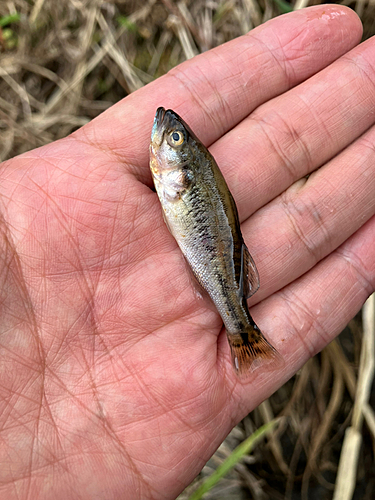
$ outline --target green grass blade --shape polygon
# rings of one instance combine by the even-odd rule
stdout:
[[[128,19],[126,16],[122,15],[117,17],[117,21],[120,25],[125,27],[128,30],[132,32],[137,32],[138,30],[138,28],[136,24]]]
[[[258,429],[237,447],[233,452],[201,486],[194,492],[190,496],[188,500],[199,500],[219,482],[221,478],[225,476],[242,458],[242,457],[250,452],[258,442],[262,439],[279,423],[280,419],[275,419],[267,423]]]
[[[16,13],[14,14],[9,15],[1,17],[0,18],[0,27],[3,27],[9,24],[14,23],[20,21],[20,14]]]
[[[293,7],[287,2],[284,0],[273,0],[274,2],[278,7],[281,13],[288,13],[293,11]]]

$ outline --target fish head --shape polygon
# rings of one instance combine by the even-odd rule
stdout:
[[[186,123],[172,110],[166,110],[162,107],[158,107],[152,129],[150,149],[150,164],[153,175],[158,177],[164,171],[178,168],[182,168],[191,162],[194,157],[194,150],[197,139]]]

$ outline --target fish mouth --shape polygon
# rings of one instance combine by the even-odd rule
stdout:
[[[156,123],[159,128],[163,127],[168,130],[174,128],[179,125],[182,121],[179,115],[170,109],[166,109],[162,107],[159,107],[156,112],[154,123]]]
[[[166,111],[163,107],[159,107],[156,112],[154,120],[153,125],[151,136],[151,147],[154,149],[160,147],[162,143],[164,134],[164,130],[163,123]]]
[[[154,121],[159,127],[163,122],[164,118],[166,114],[166,112],[165,108],[161,107],[159,107],[156,112],[156,113]]]
[[[159,107],[156,112],[154,120],[152,132],[151,139],[152,144],[157,147],[160,147],[164,137],[165,132],[168,132],[174,129],[181,124],[181,119],[173,110],[169,109],[167,111],[164,107]]]

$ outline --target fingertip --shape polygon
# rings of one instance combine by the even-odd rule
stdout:
[[[351,38],[355,39],[357,44],[360,42],[363,32],[363,26],[361,20],[355,11],[350,8],[346,6],[334,5],[324,5],[321,13],[320,20],[327,23],[337,27],[338,23],[342,30],[345,30],[346,34]]]
[[[321,61],[326,64],[333,61],[361,42],[363,31],[362,22],[356,13],[349,7],[331,4],[326,4],[303,8],[272,19],[247,34],[250,35],[256,31],[260,34],[265,30],[268,35],[270,24],[274,24],[278,41],[290,55],[294,46],[297,56],[301,55],[301,46],[305,51],[305,57],[313,50],[319,49]]]
[[[326,4],[324,5],[314,6],[303,9],[300,11],[306,16],[306,20],[314,23],[325,30],[329,29],[331,33],[331,36],[337,39],[344,49],[346,46],[346,51],[358,44],[361,40],[363,32],[363,28],[362,23],[358,15],[349,7],[333,4]]]

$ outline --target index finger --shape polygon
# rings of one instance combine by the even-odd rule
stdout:
[[[156,108],[160,106],[176,110],[187,122],[205,145],[209,145],[237,124],[262,103],[288,90],[325,67],[360,42],[362,31],[360,20],[352,10],[335,4],[308,8],[275,18],[245,35],[185,62],[172,70],[167,74],[124,99],[77,132],[75,137],[117,155],[121,161],[125,161],[143,181],[151,181],[148,169],[148,148],[152,123]]]

